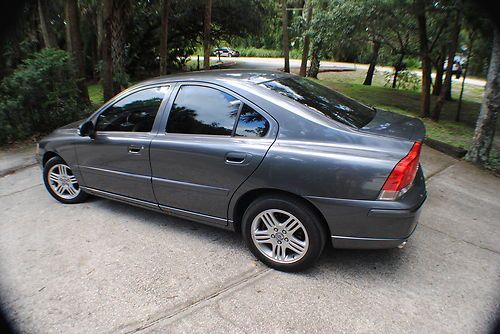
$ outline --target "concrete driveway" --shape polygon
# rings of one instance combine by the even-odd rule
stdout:
[[[249,253],[239,235],[95,197],[84,204],[70,206],[59,204],[45,192],[38,167],[31,167],[0,178],[0,301],[7,314],[24,333],[124,333],[147,332],[178,333],[215,333],[292,332],[315,333],[483,333],[489,329],[499,308],[500,286],[500,224],[499,179],[466,163],[454,160],[426,147],[423,153],[423,163],[428,180],[429,197],[416,232],[404,249],[373,251],[339,251],[328,249],[314,268],[302,273],[288,274],[268,269]]]

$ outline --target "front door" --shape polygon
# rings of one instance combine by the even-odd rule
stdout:
[[[178,87],[165,128],[153,139],[150,150],[154,192],[161,207],[184,210],[188,212],[211,217],[223,224],[227,224],[227,210],[230,198],[235,191],[252,173],[258,166],[276,137],[277,125],[275,121],[249,102],[237,97],[219,87],[206,84],[188,84]]]
[[[98,115],[94,121],[96,130],[94,138],[88,138],[76,145],[79,168],[83,177],[86,187],[121,195],[150,202],[155,202],[151,184],[151,172],[149,158],[150,143],[154,135],[152,130],[155,119],[168,92],[168,87],[151,87],[133,92],[113,104]]]

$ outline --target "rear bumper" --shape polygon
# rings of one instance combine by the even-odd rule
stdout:
[[[331,234],[332,243],[335,248],[368,249],[395,248],[404,243],[412,234],[416,228],[422,207],[426,199],[425,183],[423,173],[420,167],[414,185],[410,191],[397,201],[359,200],[328,198],[308,196],[307,199],[313,203],[321,212],[327,221]]]

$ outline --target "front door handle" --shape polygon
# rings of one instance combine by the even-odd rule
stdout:
[[[246,153],[242,152],[228,152],[225,157],[225,162],[228,164],[243,164],[247,159],[250,155]]]
[[[140,153],[140,151],[144,149],[144,146],[142,145],[129,145],[128,148],[128,152],[132,154],[136,154]]]

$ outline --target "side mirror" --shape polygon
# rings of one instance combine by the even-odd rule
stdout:
[[[95,129],[93,124],[91,121],[87,121],[85,122],[79,126],[78,131],[78,135],[83,137],[88,136],[92,138],[93,138],[95,133]]]

